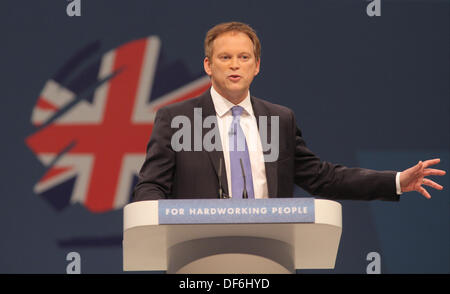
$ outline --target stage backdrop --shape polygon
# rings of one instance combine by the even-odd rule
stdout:
[[[18,1],[2,1],[0,12],[0,48],[1,106],[0,125],[4,138],[1,145],[0,273],[66,273],[72,261],[79,260],[82,273],[122,273],[122,209],[129,201],[151,132],[155,113],[159,107],[195,96],[210,86],[203,70],[203,38],[208,29],[217,23],[235,20],[247,23],[254,27],[262,42],[261,71],[250,88],[252,95],[292,108],[308,146],[324,160],[349,166],[358,166],[382,170],[402,170],[424,159],[439,157],[442,161],[438,168],[450,170],[449,141],[449,1],[365,0],[263,1],[247,0],[211,1],[68,0]],[[402,195],[399,203],[382,202],[340,201],[343,208],[343,233],[334,270],[306,270],[299,273],[450,273],[450,214],[449,175],[436,179],[446,188],[442,191],[430,191],[434,198],[427,200],[415,192]],[[311,196],[299,188],[294,193],[299,197]]]

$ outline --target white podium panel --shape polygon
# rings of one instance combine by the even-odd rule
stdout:
[[[295,273],[295,269],[329,269],[334,267],[342,230],[342,218],[341,205],[334,201],[314,199],[314,205],[315,223],[269,223],[169,224],[159,224],[158,201],[144,201],[128,204],[124,209],[123,262],[123,271],[166,271],[172,273]]]

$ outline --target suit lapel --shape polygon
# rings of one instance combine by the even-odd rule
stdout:
[[[258,99],[252,96],[251,101],[255,117],[257,122],[258,130],[260,130],[259,119],[261,116],[265,116],[267,119],[267,129],[266,127],[267,135],[267,142],[271,142],[271,125],[270,112],[268,108]],[[278,177],[277,170],[277,161],[273,162],[265,162],[265,166],[266,178],[268,190],[268,194],[270,198],[274,198],[278,196],[277,193],[277,181]],[[267,151],[263,154],[267,154],[271,151]],[[265,140],[262,137],[261,140]]]
[[[212,164],[217,178],[221,172],[221,182],[224,195],[229,195],[225,162],[224,160],[223,151],[214,150],[210,152],[204,151],[207,153]],[[210,94],[210,90],[207,90],[202,96],[199,100],[199,104],[198,107],[202,108],[202,113],[203,119],[209,116],[214,116],[215,127],[219,128],[218,127],[215,108]],[[222,161],[222,171],[219,173],[220,161]],[[203,130],[202,141],[207,131]]]

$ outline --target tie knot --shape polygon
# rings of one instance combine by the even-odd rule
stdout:
[[[243,111],[243,108],[240,106],[236,106],[238,105],[234,106],[231,109],[233,117],[233,118],[240,117]]]

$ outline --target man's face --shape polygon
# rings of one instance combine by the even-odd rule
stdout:
[[[252,41],[245,33],[232,31],[221,34],[213,41],[212,48],[212,55],[210,59],[207,56],[204,60],[204,67],[206,72],[211,78],[212,85],[217,92],[227,99],[236,104],[242,101],[247,95],[251,83],[253,79],[259,72],[260,62],[256,60],[254,53],[254,47]]]

